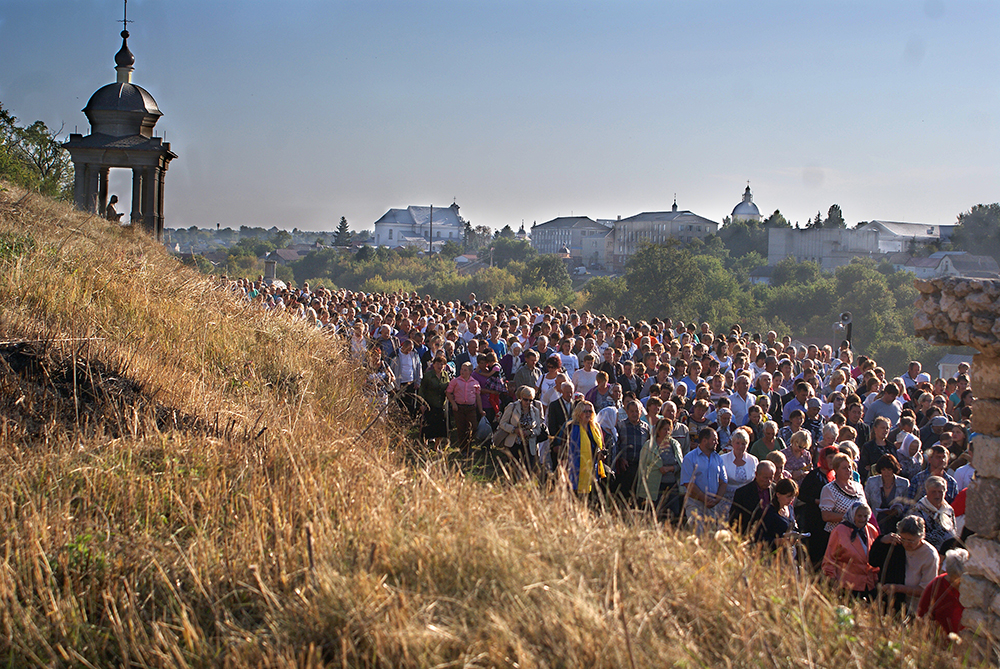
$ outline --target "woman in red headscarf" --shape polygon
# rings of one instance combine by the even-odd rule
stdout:
[[[806,543],[810,559],[815,567],[819,566],[825,554],[829,537],[819,504],[820,495],[824,487],[835,478],[835,474],[831,467],[831,459],[840,452],[836,446],[828,446],[818,451],[817,466],[804,477],[800,486],[796,516],[800,531],[810,534]]]

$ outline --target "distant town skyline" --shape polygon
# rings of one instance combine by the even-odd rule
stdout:
[[[805,3],[792,0],[600,3],[583,0],[382,2],[131,0],[129,45],[136,58],[133,82],[151,92],[164,115],[155,128],[178,155],[166,175],[166,227],[266,227],[333,230],[344,215],[354,230],[369,229],[390,208],[458,203],[472,225],[519,228],[570,214],[606,220],[669,209],[676,193],[678,206],[720,223],[740,201],[748,180],[762,216],[779,209],[793,225],[839,204],[849,225],[872,219],[948,224],[975,204],[1000,201],[998,89],[1000,4],[983,0]],[[42,120],[52,129],[89,131],[82,107],[98,88],[114,80],[113,58],[120,45],[122,0],[0,0],[0,103],[24,123]],[[126,175],[112,171],[112,192],[127,193]]]

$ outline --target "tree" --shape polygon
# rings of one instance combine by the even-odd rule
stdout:
[[[704,290],[704,280],[692,255],[674,239],[662,245],[647,245],[630,259],[626,267],[625,281],[632,304],[629,311],[638,318],[669,317],[689,318],[688,313],[692,306],[692,296],[699,294]]]
[[[572,279],[567,270],[564,262],[557,256],[553,254],[539,255],[527,263],[521,277],[522,283],[527,287],[546,287],[562,292],[572,288]]]
[[[69,153],[58,139],[61,129],[53,133],[42,121],[36,121],[28,127],[17,126],[17,119],[0,105],[0,175],[26,187],[50,196],[68,199],[72,197],[74,176],[73,165]]]
[[[832,204],[829,209],[827,217],[823,223],[823,228],[838,229],[842,229],[846,228],[846,223],[839,205],[837,204]]]
[[[361,247],[355,256],[355,260],[359,262],[368,262],[374,260],[376,255],[375,250],[371,247],[366,245]]]
[[[776,263],[770,285],[777,286],[788,284],[806,284],[816,281],[821,274],[821,268],[817,263],[809,261],[799,263],[793,257],[788,257]]]
[[[816,217],[812,219],[807,222],[806,229],[819,229],[823,228],[823,219],[820,211],[817,211]]]
[[[481,225],[474,228],[467,228],[465,244],[467,250],[472,251],[477,251],[489,243],[493,236],[493,230],[486,225]]]
[[[244,256],[250,256],[256,258],[263,256],[277,248],[271,241],[249,237],[245,237],[229,248],[229,257]]]
[[[287,230],[279,230],[271,236],[269,242],[276,248],[287,248],[288,244],[292,242],[292,236]]]
[[[764,227],[769,228],[790,228],[791,226],[789,223],[777,208],[763,223]]]
[[[972,253],[990,255],[1000,263],[1000,203],[994,203],[989,205],[980,204],[973,207],[968,211],[958,215],[958,224],[954,230],[952,237],[953,245],[956,249],[968,251]]]
[[[499,236],[478,251],[477,256],[479,260],[488,263],[492,260],[493,265],[500,267],[505,267],[512,261],[526,262],[538,255],[536,251],[527,240],[521,240],[511,237]]]
[[[440,252],[441,256],[449,260],[453,260],[458,256],[463,254],[463,246],[453,240],[447,240],[442,246]]]
[[[336,232],[335,241],[335,246],[346,246],[350,245],[351,235],[346,217],[342,216]]]
[[[729,251],[732,257],[737,258],[752,252],[758,253],[766,256],[768,243],[767,232],[756,221],[738,220],[719,228],[718,237]]]
[[[497,234],[498,237],[512,239],[516,236],[514,232],[509,224],[506,224]]]

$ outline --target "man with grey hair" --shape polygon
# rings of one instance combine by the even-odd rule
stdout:
[[[735,491],[728,519],[729,524],[739,531],[747,533],[755,526],[772,500],[774,478],[777,471],[775,464],[768,460],[762,460],[756,467],[755,478]]]

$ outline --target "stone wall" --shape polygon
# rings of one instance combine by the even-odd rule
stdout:
[[[977,399],[973,407],[972,430],[981,434],[974,439],[973,462],[977,475],[969,487],[965,525],[974,532],[967,545],[970,557],[960,588],[962,604],[965,608],[963,624],[975,633],[1000,641],[1000,281],[949,277],[929,280],[916,280],[914,284],[919,292],[914,319],[915,332],[933,344],[970,346],[977,350],[971,369],[971,384]]]

